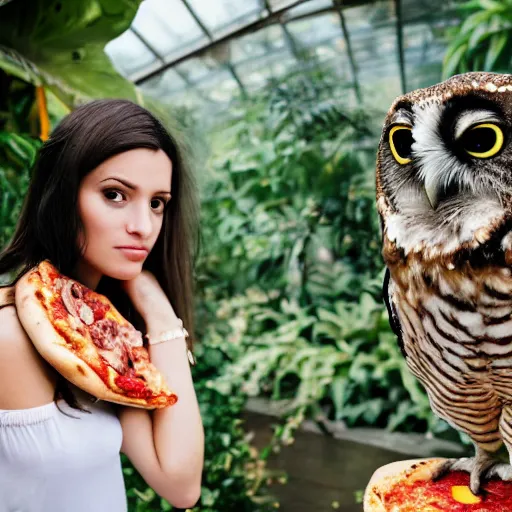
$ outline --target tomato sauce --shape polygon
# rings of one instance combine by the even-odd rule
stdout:
[[[53,316],[54,319],[65,320],[69,319],[68,318],[69,314],[62,301],[61,299],[52,301],[51,308],[51,312]]]
[[[150,398],[153,394],[147,387],[145,383],[139,379],[138,379],[127,374],[128,375],[120,375],[115,378],[115,384],[125,392],[126,396],[136,398]]]
[[[106,312],[110,309],[109,305],[105,304],[93,297],[91,293],[86,293],[84,296],[84,302],[92,309],[94,316],[94,323],[105,318]]]
[[[496,479],[492,479],[483,483],[480,495],[481,502],[474,504],[463,504],[452,498],[452,486],[469,486],[470,479],[468,472],[455,471],[450,473],[436,482],[419,480],[410,484],[403,482],[397,484],[384,495],[386,506],[403,506],[410,507],[403,510],[418,512],[424,506],[437,507],[440,511],[453,512],[512,512],[512,482],[506,482]]]

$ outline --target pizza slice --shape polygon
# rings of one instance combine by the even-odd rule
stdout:
[[[61,274],[49,261],[45,260],[25,274],[15,285],[15,302],[19,319],[40,355],[65,378],[88,393],[102,400],[149,409],[161,408],[175,404],[178,398],[168,387],[162,375],[150,361],[148,350],[144,345],[141,332],[136,330],[117,310],[108,298]]]
[[[390,464],[379,469],[372,478],[365,492],[364,501],[364,512],[508,512],[512,512],[512,482],[505,482],[495,477],[483,483],[481,495],[474,495],[469,488],[469,473],[462,471],[454,471],[450,472],[438,480],[433,481],[432,476],[445,459],[425,459],[414,461],[407,461]]]

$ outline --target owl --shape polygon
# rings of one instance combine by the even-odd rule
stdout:
[[[505,480],[512,480],[512,466],[499,460],[498,451],[507,451],[509,462],[512,456],[512,114],[512,75],[488,73],[467,73],[455,76],[440,84],[403,95],[395,100],[386,118],[378,150],[376,173],[376,197],[383,238],[382,254],[387,268],[384,286],[384,296],[393,328],[409,368],[426,389],[432,410],[456,429],[467,434],[475,445],[475,457],[460,459],[448,459],[436,476],[451,470],[469,471],[471,491],[478,494],[482,479],[496,475]]]

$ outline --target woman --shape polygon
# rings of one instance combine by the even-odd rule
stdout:
[[[151,339],[180,325],[180,318],[192,338],[192,263],[198,224],[197,195],[193,180],[175,141],[148,111],[126,100],[100,100],[81,106],[63,120],[40,150],[22,212],[11,242],[0,255],[0,274],[15,272],[15,283],[27,270],[47,257],[62,273],[107,296],[130,322]],[[203,458],[204,435],[187,356],[185,336],[149,346],[150,358],[180,399],[173,407],[151,411],[99,402],[63,379],[39,356],[19,322],[13,304],[0,309],[0,505],[0,510],[36,512],[125,512],[126,498],[119,452],[125,453],[150,487],[176,507],[192,507],[199,498]]]

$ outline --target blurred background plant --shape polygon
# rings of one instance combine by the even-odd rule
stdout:
[[[458,7],[463,22],[460,27],[453,28],[451,35],[452,40],[445,54],[443,76],[448,77],[457,73],[472,71],[509,72],[512,58],[512,0],[467,0],[460,3]]]
[[[508,71],[511,57],[511,1],[479,0],[448,2],[361,2],[343,8],[336,2],[316,0],[297,2],[297,21],[285,24],[285,7],[266,32],[282,31],[299,65],[283,65],[281,74],[269,76],[260,86],[228,91],[229,102],[215,104],[211,97],[222,95],[222,88],[202,86],[197,92],[190,83],[197,72],[180,63],[136,88],[132,82],[142,82],[140,70],[125,72],[131,57],[124,48],[135,35],[150,49],[155,47],[139,33],[146,17],[138,25],[133,21],[138,9],[146,16],[155,1],[123,0],[119,5],[106,0],[68,1],[38,0],[27,10],[23,0],[11,0],[0,8],[0,247],[4,246],[12,234],[37,150],[49,132],[68,111],[89,98],[123,96],[144,104],[170,123],[177,135],[194,143],[202,192],[202,249],[197,266],[198,364],[194,375],[206,430],[206,457],[202,497],[194,511],[257,511],[276,507],[268,493],[266,460],[274,449],[292,442],[295,431],[305,419],[313,419],[327,432],[332,421],[341,421],[348,427],[369,426],[459,440],[458,434],[432,414],[425,393],[408,370],[391,331],[381,296],[383,266],[380,254],[379,226],[374,203],[374,163],[381,123],[393,97],[406,90],[435,83],[444,75],[470,70]],[[281,414],[271,445],[256,451],[242,419],[248,400],[254,396],[277,405]],[[171,510],[170,505],[156,496],[123,456],[123,465],[130,507],[132,511]],[[223,43],[190,57],[242,82],[256,73],[241,76],[228,60],[233,51]],[[296,34],[308,25],[314,3],[319,12],[310,22],[318,35],[335,27],[345,35],[335,44],[349,55],[341,67],[329,43],[312,36],[300,45]],[[195,95],[207,99],[201,108],[162,93],[163,86],[181,81],[185,84],[181,100]],[[146,66],[167,65],[173,60],[160,57]],[[390,67],[387,75],[380,77],[381,62]],[[263,2],[270,14],[276,2]],[[370,32],[371,38],[362,39],[358,30]],[[115,69],[103,49],[111,40],[109,54]],[[442,69],[439,54],[447,48]],[[269,54],[276,49],[265,40]]]
[[[374,201],[373,167],[380,128],[367,110],[349,109],[329,93],[329,76],[318,69],[314,76],[292,75],[278,85],[271,84],[240,109],[239,114],[219,131],[224,142],[214,140],[215,154],[211,165],[212,173],[203,191],[203,226],[204,248],[197,273],[202,306],[216,315],[217,321],[210,323],[207,338],[222,350],[230,364],[208,385],[229,395],[238,388],[249,396],[276,401],[285,421],[275,432],[285,444],[293,438],[293,431],[305,417],[319,422],[342,421],[348,426],[372,426],[395,430],[436,433],[450,439],[458,438],[448,426],[432,415],[424,391],[410,374],[390,328],[381,295],[383,266],[380,255],[379,230]]]

